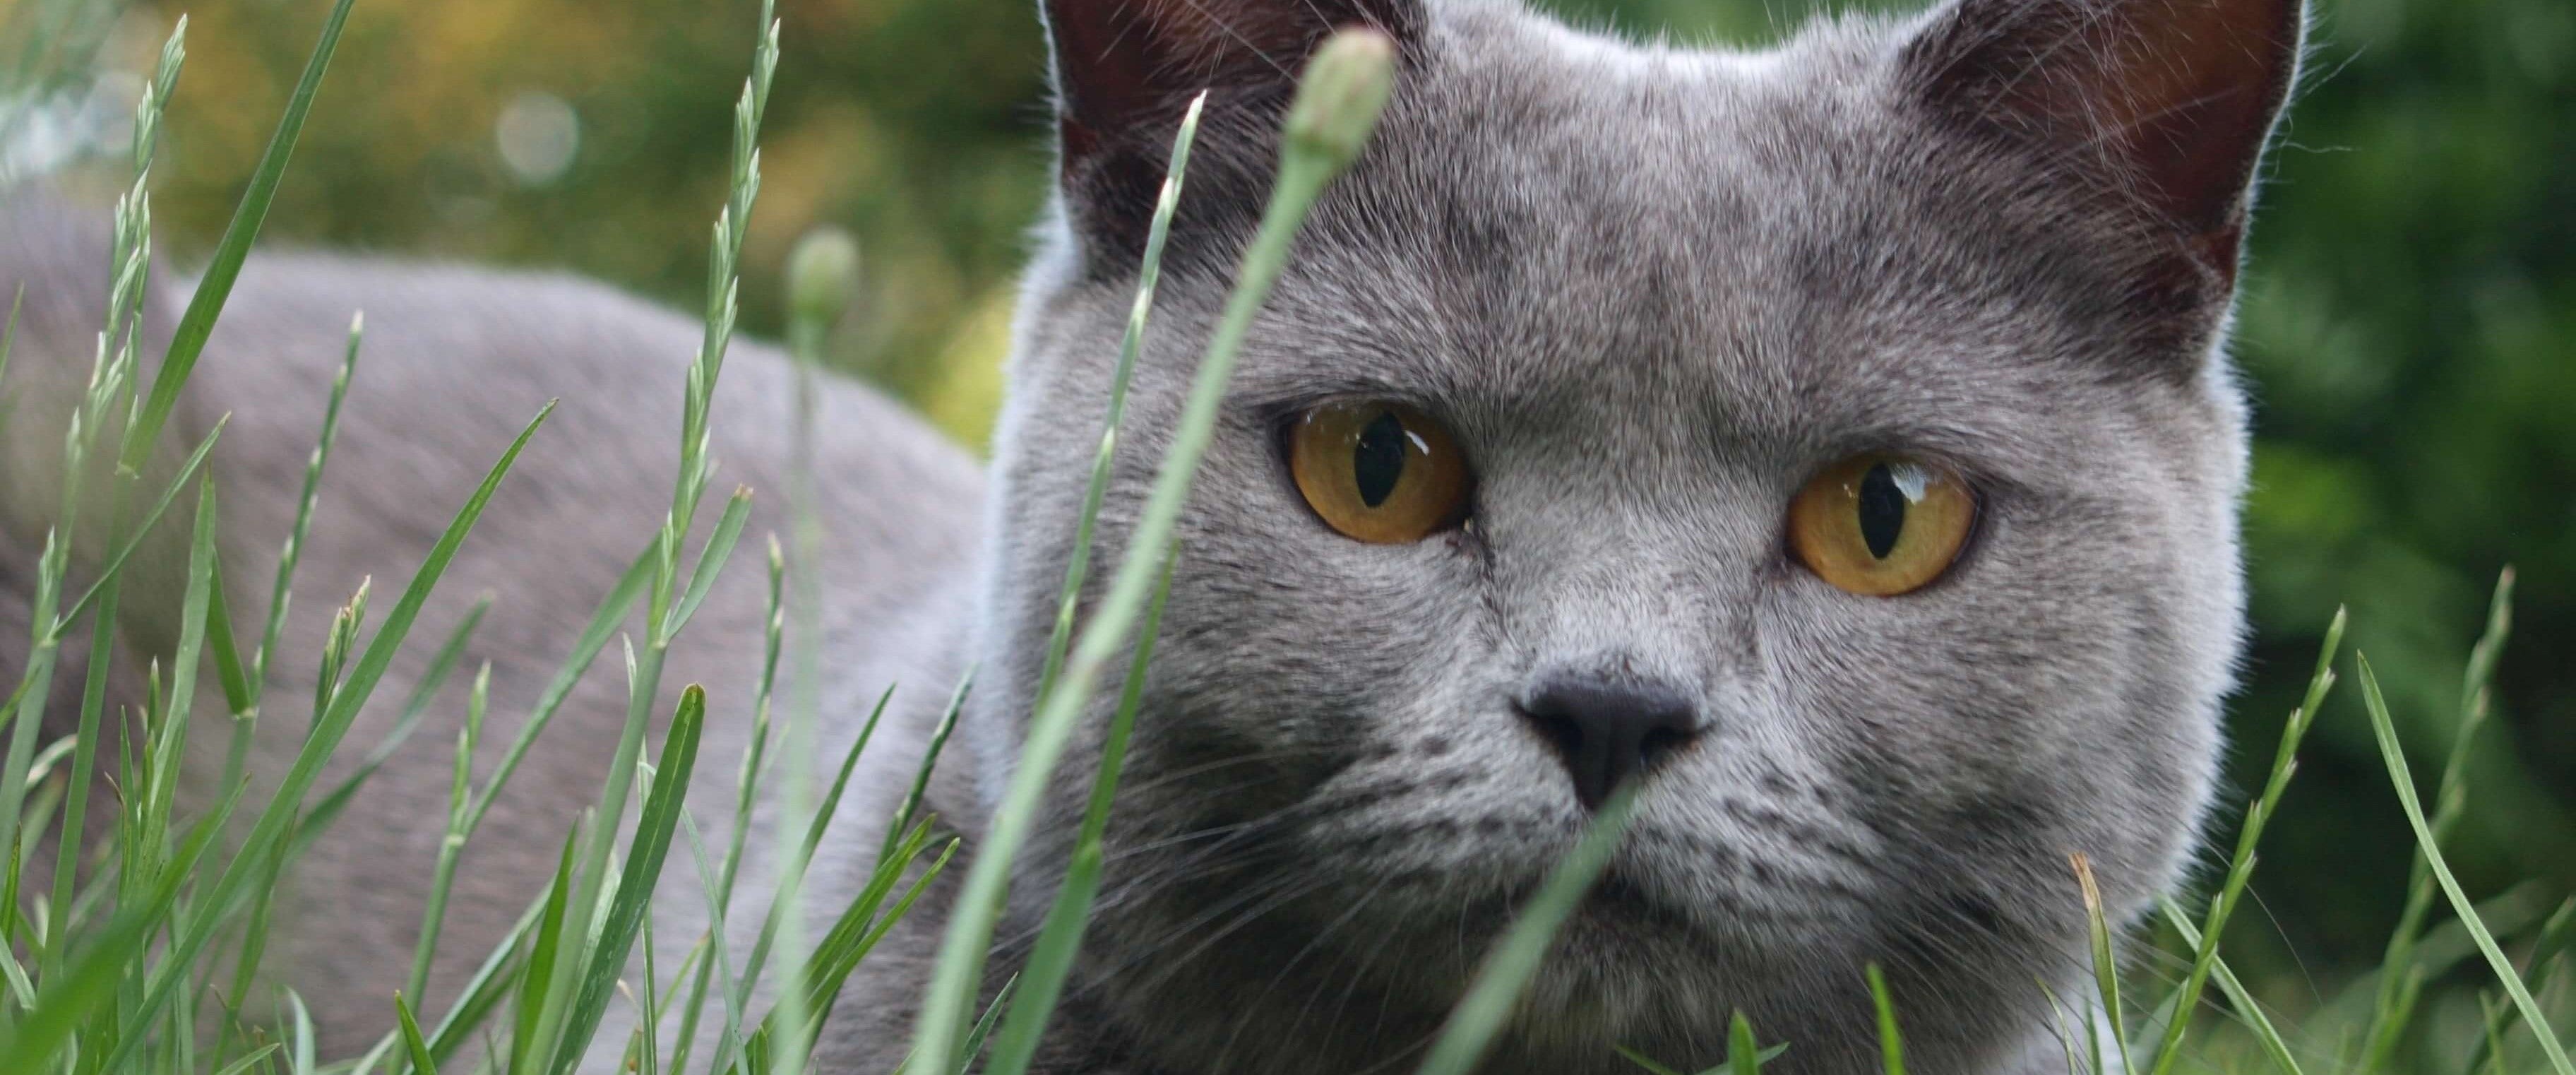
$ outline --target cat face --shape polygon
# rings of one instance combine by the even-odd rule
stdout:
[[[1102,531],[1113,549],[1138,510],[1264,194],[1285,70],[1331,25],[1367,20],[1397,36],[1405,56],[1394,103],[1367,155],[1319,206],[1247,347],[1181,529],[1180,558],[1111,835],[1111,871],[1079,982],[1150,1035],[1159,1062],[1243,1070],[1355,1070],[1415,1048],[1459,995],[1491,941],[1623,778],[1641,795],[1630,835],[1547,964],[1496,1057],[1542,1071],[1618,1070],[1614,1042],[1673,1063],[1712,1062],[1735,1009],[1820,1071],[1872,1048],[1862,965],[1885,965],[1926,1066],[1995,1070],[2047,1010],[2033,978],[2059,983],[2082,961],[2083,913],[2067,856],[2089,855],[2117,915],[2131,914],[2180,874],[2211,791],[2219,711],[2242,624],[2234,513],[2244,474],[2243,407],[2219,356],[2250,175],[2296,59],[2300,11],[2290,0],[1970,0],[1909,24],[1834,22],[1760,56],[1637,47],[1572,32],[1501,3],[1056,3],[1050,7],[1063,101],[1065,192],[1026,300],[1002,436],[980,704],[988,774],[1006,772],[1049,630],[1176,100],[1215,85],[1137,379]],[[1047,900],[1089,773],[1059,777],[1060,828],[1033,850],[1015,889],[1025,908]]]

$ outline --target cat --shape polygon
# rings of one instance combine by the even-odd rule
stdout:
[[[1648,46],[1572,29],[1508,0],[1048,0],[1061,176],[1027,275],[990,470],[869,389],[832,381],[819,412],[827,681],[822,756],[845,747],[878,691],[901,685],[812,876],[820,905],[856,886],[956,681],[977,674],[926,803],[971,845],[1017,758],[1167,149],[1186,99],[1211,90],[1101,521],[1105,549],[1122,548],[1269,185],[1280,110],[1308,53],[1337,26],[1375,27],[1401,54],[1394,100],[1365,155],[1320,202],[1249,342],[1180,530],[1178,563],[1110,836],[1107,886],[1037,1070],[1064,1075],[1398,1071],[1413,1064],[1520,903],[1618,786],[1637,789],[1636,823],[1502,1031],[1482,1071],[1601,1074],[1634,1070],[1613,1045],[1686,1069],[1720,1062],[1733,1012],[1788,1048],[1773,1070],[1834,1075],[1879,1070],[1866,964],[1885,968],[1914,1071],[2027,1075],[2064,1063],[2049,999],[2082,995],[2088,930],[2069,855],[2088,855],[2113,920],[2128,924],[2189,876],[2215,793],[2222,713],[2244,629],[2236,514],[2247,473],[2247,403],[2224,356],[2243,237],[2264,152],[2297,78],[2305,23],[2301,0],[1950,0],[1914,18],[1828,17],[1763,53]],[[266,579],[353,310],[366,311],[367,339],[297,589],[312,596],[402,577],[521,421],[562,397],[414,632],[441,638],[480,591],[496,600],[469,653],[493,664],[484,769],[662,512],[693,322],[565,277],[266,252],[251,259],[179,412],[173,446],[232,414],[215,456],[228,578]],[[450,703],[310,853],[284,900],[276,974],[312,1004],[330,1046],[353,1052],[386,1028],[445,811]],[[545,882],[565,828],[598,785],[622,709],[622,682],[594,670],[465,858],[431,995],[436,1007]],[[0,288],[28,285],[13,392],[39,404],[75,391],[103,305],[101,227],[23,196],[0,234]],[[853,979],[818,1045],[817,1071],[884,1072],[901,1060],[958,873],[950,870]],[[767,607],[759,571],[736,566],[674,652],[667,683],[705,682],[714,700],[704,758],[740,756]],[[784,529],[786,358],[739,342],[716,392],[713,451],[726,478],[762,489],[751,530]],[[13,419],[0,466],[0,590],[19,602],[56,486],[60,425]],[[989,985],[1015,970],[1057,885],[1088,783],[1077,762],[1056,778],[1038,837],[1018,863]],[[291,618],[270,697],[306,697],[329,610],[309,595]],[[706,764],[692,799],[705,832],[729,825],[730,766]],[[128,649],[166,652],[175,610],[131,600]],[[1107,699],[1085,712],[1070,757],[1098,756]],[[426,643],[398,662],[379,697],[398,698],[422,672]],[[145,333],[166,339],[179,291],[154,288]],[[660,936],[693,939],[706,920],[671,899]],[[394,707],[378,702],[351,741],[383,735]]]

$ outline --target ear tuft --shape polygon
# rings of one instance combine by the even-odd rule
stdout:
[[[1919,92],[1942,110],[1975,126],[2037,143],[2042,152],[2125,189],[2175,227],[2195,254],[2231,278],[2257,164],[2296,77],[2304,22],[2304,0],[1954,0],[1905,49],[1904,63]]]
[[[1053,51],[1064,184],[1071,212],[1088,239],[1122,253],[1140,246],[1170,139],[1190,98],[1208,90],[1211,116],[1285,106],[1310,55],[1334,30],[1353,25],[1378,28],[1403,47],[1417,38],[1422,19],[1418,0],[1043,0]],[[1202,138],[1229,136],[1234,125],[1216,119],[1204,126]]]

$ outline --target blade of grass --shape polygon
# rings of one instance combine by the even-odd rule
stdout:
[[[2447,841],[2465,813],[2468,785],[2466,769],[2472,747],[2489,714],[2489,689],[2505,642],[2510,635],[2514,571],[2509,566],[2498,574],[2484,631],[2472,649],[2464,674],[2456,728],[2436,795],[2431,827],[2436,843]],[[2381,965],[2390,968],[2410,966],[2437,889],[2425,856],[2420,850],[2412,859],[2407,897],[2397,926],[2392,930]],[[2366,1048],[2359,1071],[2367,1073],[2381,1068],[2393,1054],[2409,1020],[2411,1005],[2402,1004],[2405,974],[2384,975],[2363,1040]]]
[[[2195,947],[2191,969],[2174,995],[2173,1015],[2158,1043],[2152,1075],[2170,1075],[2180,1057],[2182,1044],[2206,984],[2218,960],[2220,940],[2238,902],[2253,876],[2258,843],[2297,769],[2297,751],[2335,681],[2333,665],[2347,622],[2346,613],[2340,608],[2328,628],[2300,707],[2286,721],[2267,781],[2246,814],[2225,880],[2209,908]]]
[[[1634,816],[1637,800],[1636,786],[1630,782],[1612,794],[1580,840],[1558,864],[1482,964],[1468,992],[1451,1015],[1416,1075],[1464,1075],[1473,1069],[1518,1002],[1526,985],[1536,974],[1562,926],[1608,865]]]
[[[357,769],[318,801],[298,827],[297,844],[298,851],[326,830],[376,772],[408,741],[425,717],[428,707],[443,687],[491,604],[490,596],[478,600],[451,631],[416,682],[393,727],[361,760]]]
[[[1142,696],[1146,675],[1177,559],[1177,547],[1167,552],[1162,576],[1137,634],[1136,649],[1118,707],[1104,740],[1102,758],[1064,882],[1019,977],[1022,987],[995,1041],[985,1075],[1021,1075],[1030,1063],[1076,957],[1101,883],[1105,860],[1104,838],[1108,818]]]
[[[431,1056],[413,1011],[401,993],[397,992],[394,999],[399,1026],[413,1071],[426,1075],[437,1075],[437,1066]]]
[[[589,963],[551,1068],[560,1075],[577,1064],[610,1003],[615,982],[625,968],[665,861],[694,764],[705,715],[705,692],[693,684],[684,689],[655,768],[655,773],[615,896],[598,938],[590,944]]]
[[[880,865],[863,891],[846,907],[820,946],[801,987],[806,1010],[817,1014],[805,1024],[805,1048],[810,1048],[841,989],[855,969],[946,868],[960,843],[951,838],[938,857],[928,864],[892,907],[878,913],[886,896],[929,844],[929,826],[925,821],[899,847],[897,856]],[[787,1034],[786,1022],[774,1008],[743,1047],[743,1055],[776,1055],[773,1044]],[[731,1070],[730,1058],[720,1050],[716,1070]]]
[[[468,836],[463,827],[471,797],[472,760],[489,707],[490,661],[485,661],[478,670],[469,693],[466,723],[459,731],[452,767],[448,825],[441,840],[438,864],[424,908],[422,929],[416,942],[413,960],[407,979],[407,994],[416,997],[425,997],[426,982],[444,920],[444,908],[451,889],[455,864]]]
[[[235,1060],[220,1070],[216,1075],[245,1075],[255,1067],[263,1067],[268,1058],[279,1051],[280,1047],[274,1043],[260,1047],[248,1054]]]
[[[209,888],[203,919],[172,943],[162,968],[151,976],[138,1016],[147,1019],[158,1015],[185,977],[224,911],[245,895],[245,888],[275,845],[282,845],[301,810],[304,798],[389,666],[428,597],[522,451],[553,410],[550,402],[518,435],[435,544],[335,695],[328,713],[321,714],[290,768],[244,838],[239,852]],[[120,1071],[144,1038],[128,1038],[110,1059],[109,1068]]]
[[[727,202],[716,221],[709,265],[707,315],[698,358],[689,368],[684,390],[680,451],[671,507],[655,543],[655,564],[646,598],[648,633],[641,661],[630,674],[627,718],[609,763],[609,777],[594,808],[601,827],[591,834],[579,860],[567,934],[584,944],[594,934],[592,917],[605,901],[618,826],[625,813],[648,722],[653,715],[666,653],[690,606],[680,578],[679,561],[708,479],[712,398],[737,316],[737,265],[760,178],[757,142],[779,53],[779,28],[773,0],[762,0],[753,70],[735,104],[731,177]],[[535,1032],[550,1043],[561,1035],[580,971],[579,959],[555,966]],[[731,545],[711,542],[697,576],[709,577],[722,563]],[[536,1056],[551,1056],[555,1046],[548,1044]]]
[[[187,458],[155,503],[146,513],[132,533],[118,545],[101,567],[98,578],[63,611],[57,626],[57,634],[97,603],[111,581],[120,577],[125,563],[144,542],[183,489],[187,487],[209,455],[222,430],[230,422],[227,416],[218,420]]]
[[[926,791],[930,777],[961,715],[979,670],[970,665],[952,692],[939,723],[935,727],[922,762],[917,768],[913,782],[890,824],[881,844],[878,856],[879,861],[891,854],[899,837],[912,826]]]
[[[732,497],[700,555],[684,594],[664,633],[673,636],[689,621],[712,588],[723,567],[728,561],[747,520],[753,494],[748,488],[740,488]]]
[[[2087,917],[2092,967],[2103,1014],[2108,1020],[2122,1075],[2128,1075],[2136,1070],[2129,1054],[2128,1035],[2118,979],[2119,971],[2106,909],[2088,856],[2078,852],[2069,857],[2077,877]]]
[[[1660,1063],[1645,1055],[1624,1045],[1613,1045],[1614,1051],[1651,1075],[1684,1075],[1680,1071]]]
[[[1882,969],[1877,964],[1870,964],[1864,969],[1875,1007],[1885,1075],[1906,1075],[1907,1070],[1902,1038],[1895,1011],[1895,1006]]]
[[[1749,1020],[1740,1009],[1733,1015],[1729,1038],[1729,1075],[1756,1075],[1764,1064]]]
[[[464,1046],[469,1035],[484,1024],[489,1015],[507,999],[519,968],[519,955],[531,932],[539,926],[549,892],[531,901],[511,930],[503,936],[460,992],[458,1000],[429,1037],[432,1059],[444,1064]]]
[[[363,312],[352,315],[342,364],[335,375],[325,407],[321,429],[314,449],[308,456],[293,522],[280,550],[271,588],[271,598],[257,649],[253,653],[251,668],[256,678],[263,680],[290,606],[292,584],[319,497],[319,485],[329,456],[335,444],[344,403],[357,365],[364,333]]]
[[[2527,956],[2522,978],[2525,988],[2538,996],[2563,957],[2576,945],[2576,897],[2571,897],[2544,923]],[[2500,1061],[2500,1042],[2510,1033],[2519,1010],[2509,1004],[2492,1008],[2487,1019],[2487,1033],[2471,1053],[2465,1071],[2481,1072],[2490,1058]]]
[[[779,946],[781,936],[797,916],[797,899],[816,851],[828,831],[846,787],[893,694],[891,688],[881,698],[846,755],[821,807],[812,811],[802,841],[788,846],[781,854],[780,875],[769,907],[729,997],[733,1010],[747,1010],[772,952]],[[729,1036],[719,1038],[714,1070],[725,1070],[739,1041]],[[801,974],[801,964],[784,968],[791,981]],[[791,817],[797,813],[789,802]]]
[[[1291,106],[1271,201],[1244,259],[1236,287],[1203,355],[1156,481],[1130,535],[1122,564],[1049,695],[1038,702],[1008,787],[978,846],[948,924],[918,1020],[913,1049],[919,1072],[945,1072],[954,1065],[984,973],[991,938],[1007,896],[1008,872],[1028,834],[1057,762],[1104,666],[1127,644],[1129,629],[1140,614],[1215,426],[1238,353],[1284,266],[1311,206],[1365,146],[1392,87],[1394,59],[1393,43],[1371,30],[1343,30],[1320,47]]]
[[[785,559],[774,533],[767,540],[767,598],[761,672],[755,688],[752,733],[737,772],[735,811],[722,872],[710,876],[700,861],[701,884],[711,885],[710,920],[716,930],[729,914],[740,866],[749,838],[760,776],[765,770],[772,720],[773,691],[782,648],[785,614],[784,601]],[[681,1015],[668,1067],[673,1072],[687,1072],[717,967],[712,955],[717,937],[712,933],[707,937],[710,957],[699,961],[685,1000],[681,1002]],[[893,693],[891,686],[878,700],[876,711],[881,712]],[[732,982],[723,983],[730,996]]]
[[[553,966],[563,955],[566,922],[572,897],[571,885],[579,839],[578,826],[567,836],[528,957],[519,975],[508,1071],[516,1075],[533,1070],[535,1051],[544,1047],[538,1032]]]
[[[709,923],[705,937],[716,979],[724,987],[715,990],[722,1002],[720,1008],[722,1018],[715,1057],[706,1070],[713,1072],[728,1072],[732,1061],[729,1052],[740,1039],[743,1013],[734,984],[742,980],[734,974],[726,939],[727,923],[726,900],[717,890],[716,874],[711,870],[703,842],[692,818],[684,810],[680,827],[689,843],[708,907]],[[693,1034],[680,1040],[681,1047],[692,1045],[695,1039]],[[673,1070],[682,1070],[675,1060]]]
[[[2369,662],[2357,654],[2356,659],[2368,713],[2392,782],[2425,861],[2504,988],[2534,1032],[2553,1071],[2560,1075],[2576,1075],[2576,1064],[2572,1062],[2529,989],[2477,915],[2476,910],[2448,868],[2422,807],[2391,717]]]
[[[468,836],[475,832],[497,796],[504,790],[531,748],[555,718],[570,695],[611,640],[635,604],[647,591],[653,578],[655,551],[649,548],[639,555],[594,612],[568,657],[544,689],[471,808],[464,829]]]
[[[168,922],[171,907],[203,851],[212,843],[240,792],[230,788],[206,820],[200,821],[162,878],[159,890],[119,910],[106,925],[87,938],[87,948],[41,984],[37,1001],[24,1018],[13,1023],[0,1023],[0,1072],[40,1071],[94,1008],[113,999],[116,990],[156,932]],[[146,1036],[127,1037],[119,1052],[130,1053]],[[73,937],[67,928],[47,942],[67,945]],[[153,1012],[139,1011],[129,1022],[148,1022]],[[102,1071],[133,1070],[110,1063]]]
[[[342,34],[353,0],[336,0],[271,140],[262,156],[179,321],[146,401],[128,430],[119,469],[138,472],[178,400],[178,396],[198,360],[261,227]]]
[[[2279,1032],[2249,992],[2235,976],[2222,958],[2213,961],[2213,974],[2222,991],[2228,996],[2235,1013],[2254,1033],[2259,1044],[2273,1064],[2287,1075],[2305,1075]],[[2170,898],[2160,898],[2160,908],[2165,918],[2187,945],[2198,946],[2202,944],[2202,934],[2192,925],[2183,909]]]
[[[1045,697],[1052,689],[1069,650],[1093,546],[1095,526],[1108,483],[1129,390],[1160,278],[1164,251],[1185,180],[1189,156],[1208,96],[1204,91],[1190,101],[1177,132],[1151,220],[1139,272],[1139,280],[1110,387],[1107,414],[1087,486],[1059,602],[1058,615],[1047,645],[1035,697]]]

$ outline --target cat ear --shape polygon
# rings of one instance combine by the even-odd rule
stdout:
[[[1211,95],[1201,141],[1250,134],[1224,117],[1286,104],[1311,52],[1336,29],[1357,25],[1375,26],[1404,46],[1414,39],[1421,23],[1420,0],[1043,0],[1052,45],[1065,193],[1076,224],[1088,237],[1124,252],[1141,246],[1174,132],[1189,101],[1204,89]],[[1276,133],[1257,124],[1262,137]]]
[[[2093,177],[2126,190],[2175,227],[2197,258],[2231,280],[2256,166],[2295,78],[2304,23],[2304,0],[1955,0],[1906,46],[1904,61],[1921,93],[1948,114],[1987,130],[2034,141],[2046,156],[2090,170]]]

